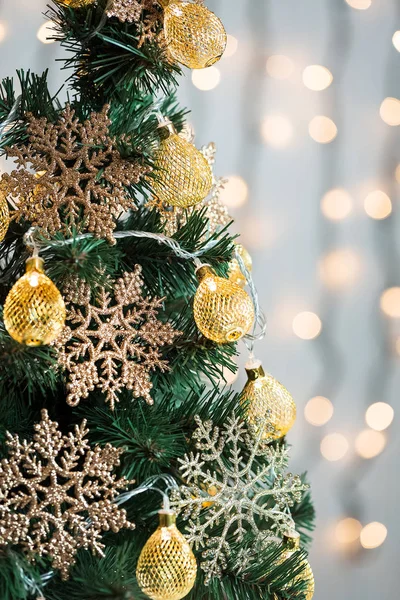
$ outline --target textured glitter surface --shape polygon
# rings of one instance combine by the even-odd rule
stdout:
[[[9,225],[9,219],[10,221],[8,205],[4,194],[0,191],[0,242],[3,240],[7,232]]]

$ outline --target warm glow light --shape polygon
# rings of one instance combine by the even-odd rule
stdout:
[[[392,407],[388,404],[383,402],[378,402],[373,404],[367,409],[365,418],[368,426],[372,429],[378,431],[382,431],[388,428],[391,424],[394,418],[394,411]]]
[[[373,458],[380,454],[384,449],[386,445],[386,439],[384,434],[378,431],[370,429],[366,429],[359,433],[355,441],[355,447],[356,451],[362,458],[369,459]]]
[[[333,406],[329,399],[321,396],[317,396],[309,400],[304,410],[305,417],[307,421],[311,424],[315,426],[322,426],[326,424],[332,417],[334,412]]]
[[[372,0],[346,0],[347,4],[353,8],[360,10],[365,10],[369,8],[372,4]]]
[[[305,86],[311,90],[316,91],[321,91],[329,87],[333,81],[333,77],[331,72],[325,67],[321,65],[309,65],[304,69],[303,74],[303,82]]]
[[[315,313],[311,312],[301,312],[294,318],[293,323],[293,330],[295,334],[300,338],[306,340],[311,340],[317,337],[320,333],[322,328],[322,324],[320,318]]]
[[[310,121],[309,126],[309,133],[311,138],[315,141],[322,144],[326,144],[332,142],[336,138],[337,134],[337,128],[334,122],[329,118],[325,116],[316,116]]]
[[[400,183],[400,164],[398,164],[395,171],[395,177],[398,183]]]
[[[388,316],[394,318],[400,318],[400,287],[393,287],[385,290],[382,294],[380,300],[380,305],[383,312]]]
[[[236,175],[232,175],[227,177],[227,182],[221,192],[220,199],[223,204],[231,208],[236,208],[242,206],[246,202],[248,195],[248,187],[246,181],[241,177]]]
[[[327,192],[322,199],[321,204],[321,209],[324,216],[332,220],[341,220],[347,217],[351,213],[353,205],[353,200],[349,193],[345,189],[337,188]]]
[[[361,532],[360,537],[360,541],[362,546],[366,549],[373,549],[378,547],[382,545],[386,539],[387,535],[387,528],[382,524],[378,522],[372,522],[364,527]]]
[[[38,40],[45,44],[50,44],[55,42],[55,40],[53,39],[49,39],[53,34],[54,36],[54,31],[55,23],[52,21],[48,21],[44,23],[43,23],[39,29],[37,33],[37,36]]]
[[[355,283],[361,271],[361,266],[359,257],[352,249],[340,249],[329,253],[319,262],[319,275],[323,282],[329,287],[333,289],[341,289],[349,286]]]
[[[362,528],[361,523],[357,519],[351,518],[345,518],[337,523],[335,530],[335,536],[337,540],[340,544],[349,544],[354,542],[359,539]]]
[[[327,460],[332,462],[337,461],[343,458],[346,454],[349,448],[348,440],[341,434],[337,433],[333,433],[326,436],[322,439],[320,447],[322,456]]]
[[[238,40],[232,35],[228,34],[227,37],[227,43],[226,48],[223,54],[223,58],[228,58],[233,56],[236,52],[238,48]]]
[[[262,127],[262,136],[265,142],[271,146],[277,148],[283,148],[288,145],[293,135],[293,129],[291,121],[285,115],[270,115],[263,120]]]
[[[396,126],[400,125],[400,100],[396,98],[392,97],[387,97],[382,103],[380,107],[380,115],[383,121],[387,124],[391,126]]]
[[[368,216],[372,218],[377,220],[381,220],[387,218],[391,214],[392,210],[392,205],[391,201],[389,197],[386,193],[381,190],[377,190],[370,193],[365,199],[364,204],[364,208]]]
[[[268,75],[273,78],[282,80],[287,79],[291,76],[294,70],[294,64],[290,58],[284,55],[272,55],[267,59],[266,68]]]
[[[4,40],[6,36],[7,32],[7,29],[5,24],[1,22],[0,23],[0,42]]]
[[[221,385],[232,385],[237,379],[239,375],[239,369],[238,371],[237,369],[235,373],[231,373],[233,372],[225,366],[223,369],[223,376],[221,380]]]
[[[400,51],[400,30],[399,30],[395,32],[392,38],[392,41],[394,46],[399,53]]]
[[[196,69],[192,71],[192,81],[195,87],[203,91],[209,91],[217,87],[220,81],[221,77],[220,71],[216,67],[212,66],[204,69]]]

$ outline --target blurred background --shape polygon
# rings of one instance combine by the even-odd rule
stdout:
[[[391,600],[398,596],[398,562],[400,523],[398,512],[399,470],[400,297],[399,246],[400,137],[400,1],[392,0],[209,0],[208,6],[222,18],[230,38],[225,57],[215,66],[203,71],[187,72],[180,89],[180,100],[193,111],[190,117],[198,146],[214,141],[218,146],[216,174],[229,179],[222,196],[236,222],[235,227],[254,262],[254,277],[268,322],[267,338],[254,349],[267,370],[284,383],[297,400],[298,420],[290,435],[294,472],[308,470],[318,517],[311,560],[316,578],[315,600]],[[46,43],[45,0],[0,0],[0,77],[10,75],[19,67],[39,72],[50,66],[54,91],[64,82],[65,75],[53,61],[63,55],[57,44]],[[235,386],[240,390],[245,381],[243,365],[247,357],[244,349]]]

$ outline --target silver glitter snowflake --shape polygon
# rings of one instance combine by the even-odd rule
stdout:
[[[188,539],[197,549],[204,548],[201,567],[206,574],[206,584],[214,577],[221,577],[231,553],[231,545],[243,541],[246,532],[250,532],[254,541],[253,548],[249,555],[256,557],[255,548],[263,548],[279,535],[295,528],[290,508],[302,498],[303,492],[310,487],[302,482],[299,476],[286,473],[288,462],[288,449],[284,445],[275,447],[267,444],[260,436],[256,437],[247,424],[233,414],[221,429],[215,427],[211,421],[203,422],[196,416],[197,428],[192,437],[199,452],[192,452],[179,460],[181,475],[186,484],[173,493],[174,507],[188,523],[185,532]]]

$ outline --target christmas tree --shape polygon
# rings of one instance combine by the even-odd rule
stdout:
[[[11,167],[0,179],[0,305],[0,400],[0,596],[2,600],[126,600],[131,599],[312,600],[315,581],[306,554],[315,517],[305,477],[291,474],[286,436],[295,421],[296,406],[288,391],[265,371],[253,355],[266,327],[251,274],[251,258],[230,230],[231,219],[219,199],[223,181],[214,175],[215,145],[198,148],[174,95],[182,67],[199,69],[213,65],[225,51],[226,33],[220,20],[203,3],[168,0],[59,0],[46,14],[55,24],[55,36],[66,50],[68,99],[48,88],[47,73],[18,72],[18,79],[3,79],[0,90],[0,146]],[[224,372],[237,369],[234,359],[244,341],[250,352],[245,389],[239,395],[224,385]]]

